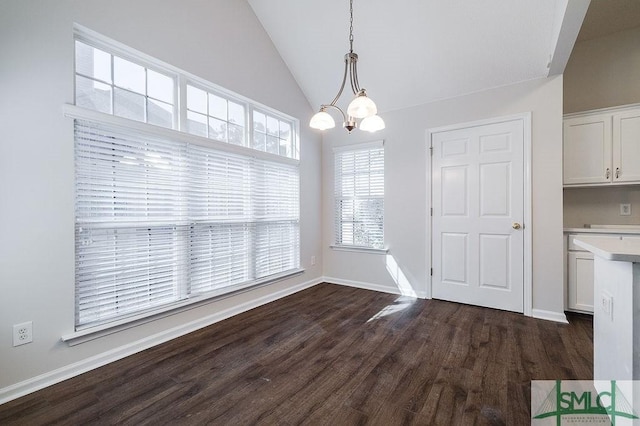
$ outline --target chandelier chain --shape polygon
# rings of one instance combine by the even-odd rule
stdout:
[[[354,41],[353,34],[353,0],[350,0],[350,32],[349,36],[350,48],[350,53],[353,53],[353,39]]]

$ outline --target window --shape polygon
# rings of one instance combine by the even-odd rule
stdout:
[[[75,104],[80,107],[128,119],[186,132],[195,135],[276,155],[295,159],[299,158],[295,120],[283,114],[206,81],[84,28],[76,25],[75,36]]]
[[[292,127],[290,123],[268,114],[257,111],[253,111],[253,132],[252,147],[258,150],[293,158],[298,158],[294,151],[292,135]]]
[[[245,108],[243,104],[227,99],[223,96],[200,89],[191,85],[187,85],[187,128],[190,133],[238,145],[245,145],[245,131],[246,125]]]
[[[148,68],[90,45],[80,40],[75,40],[75,47],[76,52],[75,69],[76,92],[75,99],[76,105],[106,113],[134,120],[148,123],[168,128],[174,128],[175,107],[174,103],[175,77]]]
[[[202,295],[213,296],[249,286],[273,275],[299,268],[299,174],[297,165],[270,161],[176,140],[167,139],[142,132],[88,121],[75,120],[76,180],[76,326],[80,328],[128,316]]]
[[[67,115],[74,118],[75,161],[76,331],[101,329],[252,286],[298,272],[300,267],[299,166],[296,147],[297,121],[271,109],[217,87],[185,72],[83,29],[76,29],[76,107],[67,108]],[[258,146],[252,142],[255,136],[266,143]],[[263,126],[250,126],[256,116]]]
[[[359,247],[374,249],[383,249],[384,243],[383,225],[384,211],[384,150],[382,142],[335,148],[335,242],[337,246]]]

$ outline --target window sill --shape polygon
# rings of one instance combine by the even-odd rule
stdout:
[[[335,245],[330,245],[330,248],[337,251],[358,252],[363,253],[383,255],[388,253],[388,249],[379,249],[364,247],[357,246]]]
[[[151,311],[131,317],[122,319],[77,331],[61,336],[61,340],[70,346],[74,346],[83,343],[150,322],[173,315],[211,303],[218,301],[280,281],[284,280],[303,273],[305,269],[295,269],[280,274],[274,275],[245,287],[225,293],[216,295],[204,295],[198,298],[185,300],[159,310]]]

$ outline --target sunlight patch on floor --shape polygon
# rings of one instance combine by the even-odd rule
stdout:
[[[417,295],[413,288],[399,266],[393,255],[386,255],[386,268],[397,287],[401,295],[391,304],[386,306],[368,320],[368,322],[394,314],[410,307],[417,300]]]
[[[386,266],[387,270],[394,281],[400,292],[403,296],[418,297],[415,291],[402,271],[397,262],[393,256],[387,253],[386,258]]]

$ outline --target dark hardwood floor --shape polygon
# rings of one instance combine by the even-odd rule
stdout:
[[[592,379],[592,322],[589,316],[570,315],[568,325],[539,320],[512,313],[440,301],[415,299],[329,284],[322,284],[8,403],[0,406],[0,425],[68,424],[73,425],[108,424],[157,425],[163,424],[268,425],[318,424],[335,425],[373,424],[378,425],[416,424],[421,425],[530,425],[530,379]]]

